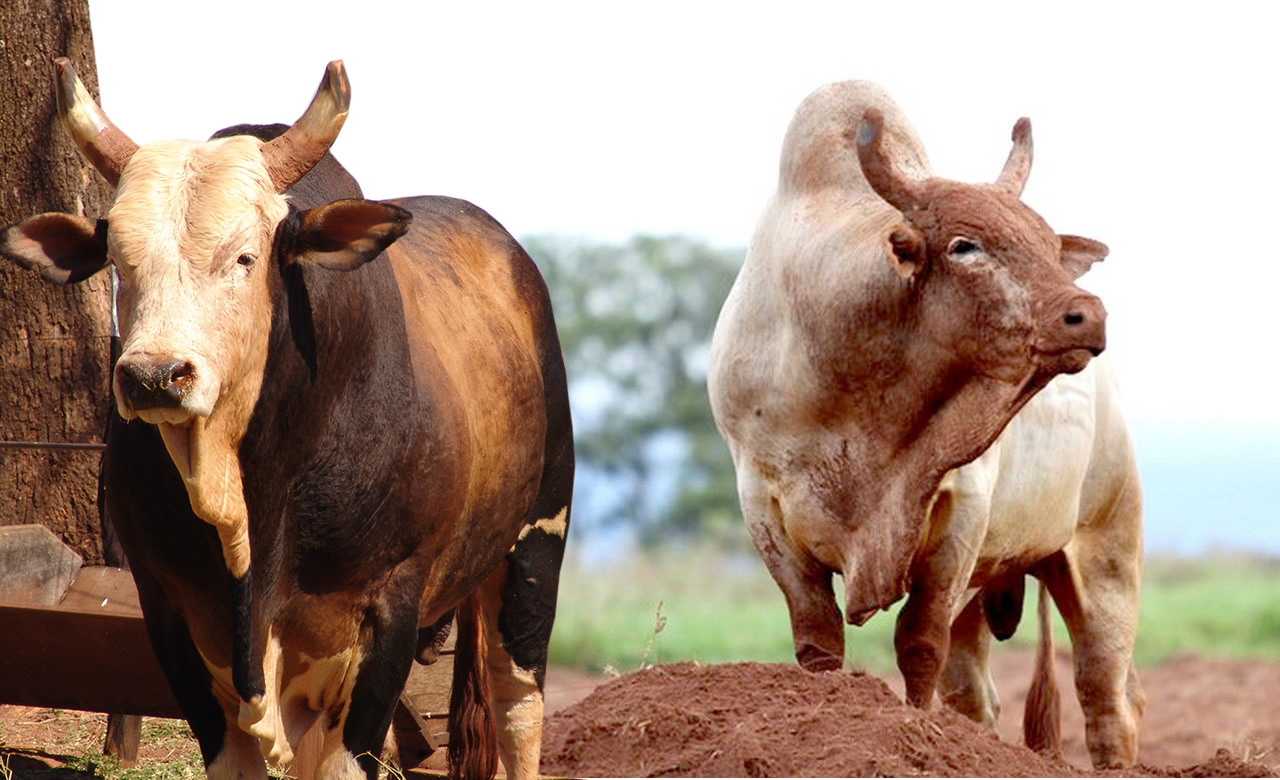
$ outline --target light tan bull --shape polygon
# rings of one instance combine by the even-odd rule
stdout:
[[[713,411],[734,459],[743,514],[754,542],[788,602],[798,661],[808,669],[833,669],[843,662],[844,630],[831,585],[836,572],[845,578],[844,619],[859,625],[912,590],[935,493],[948,473],[986,452],[1017,412],[1056,376],[1080,372],[1105,346],[1105,308],[1073,282],[1108,250],[1091,239],[1057,234],[1019,199],[1033,159],[1030,123],[1020,119],[1013,131],[1013,149],[994,184],[965,184],[933,176],[919,140],[891,98],[873,84],[854,81],[824,86],[802,102],[784,140],[777,192],[762,217],[741,271],[722,310],[712,342],[708,382]],[[913,701],[936,679],[944,658],[907,653]],[[1094,757],[1107,763],[1132,761],[1131,755]]]

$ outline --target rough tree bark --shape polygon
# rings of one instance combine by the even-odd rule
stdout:
[[[60,287],[42,282],[38,276],[0,260],[0,440],[70,442],[101,442],[110,408],[110,280],[104,273],[75,286]],[[97,96],[97,79],[87,0],[3,0],[4,10],[0,15],[0,227],[44,212],[62,211],[100,218],[110,205],[112,189],[80,155],[56,118],[53,58],[68,55],[91,93]],[[103,562],[97,505],[98,452],[0,449],[0,524],[45,523],[89,563]]]

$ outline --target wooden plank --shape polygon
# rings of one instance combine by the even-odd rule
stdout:
[[[141,717],[137,715],[110,714],[108,717],[103,750],[104,754],[118,759],[123,767],[130,768],[136,766],[140,739]]]
[[[448,715],[445,713],[430,717],[425,719],[427,731],[438,747],[447,748],[448,742]]]
[[[397,761],[400,767],[417,767],[434,753],[439,746],[433,738],[426,722],[406,694],[402,693],[395,709],[392,724],[397,752]]]
[[[435,663],[427,666],[415,663],[412,668],[404,692],[424,718],[429,718],[435,715],[446,715],[449,707],[452,677],[455,657],[451,651],[443,653]]]
[[[130,572],[121,568],[106,566],[89,566],[81,568],[61,603],[62,607],[111,612],[141,616],[141,610],[135,584]]]
[[[68,548],[46,526],[34,524],[0,526],[0,602],[54,605],[61,600],[82,564],[81,557]]]
[[[418,767],[438,768],[443,766],[442,759],[448,744],[448,711],[455,656],[451,640],[435,663],[428,665],[414,664],[393,720],[398,749],[398,759],[401,767],[406,770]]]
[[[0,625],[5,627],[6,640],[0,643],[0,699],[2,703],[175,718],[182,716],[152,651],[141,617],[97,610],[0,604]]]

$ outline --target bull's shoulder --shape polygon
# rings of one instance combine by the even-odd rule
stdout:
[[[544,356],[558,349],[547,288],[537,267],[520,245],[488,212],[464,200],[438,196],[424,196],[387,201],[409,211],[414,216],[409,231],[386,250],[398,285],[410,331],[421,341],[430,341],[449,373],[462,378],[492,371],[495,378],[508,375],[510,385],[517,375],[534,375]]]

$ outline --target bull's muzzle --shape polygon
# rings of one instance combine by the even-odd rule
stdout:
[[[1105,333],[1106,311],[1100,299],[1090,294],[1081,294],[1070,300],[1062,317],[1062,324],[1065,340],[1074,348],[1087,349],[1095,358],[1105,349],[1106,343]]]
[[[127,404],[135,411],[162,408],[179,408],[194,379],[194,367],[190,361],[172,358],[128,357],[119,359],[115,371],[115,380],[119,400]]]
[[[1090,294],[1079,291],[1048,309],[1035,350],[1040,369],[1050,375],[1075,373],[1083,369],[1091,358],[1100,355],[1106,347],[1106,311],[1100,299]]]

